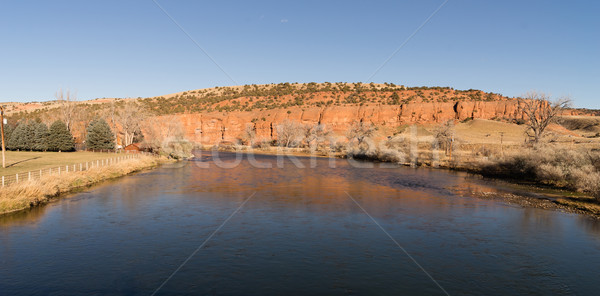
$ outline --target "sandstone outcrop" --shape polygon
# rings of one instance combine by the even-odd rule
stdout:
[[[191,141],[202,144],[214,144],[224,141],[234,142],[240,139],[245,129],[249,127],[255,130],[257,139],[275,140],[277,126],[286,120],[295,121],[305,124],[323,124],[339,135],[343,135],[350,125],[356,121],[369,122],[375,125],[388,127],[393,129],[408,124],[436,124],[452,120],[462,121],[470,118],[487,119],[498,119],[508,121],[523,119],[522,107],[517,100],[506,100],[494,101],[476,101],[413,103],[397,105],[379,105],[311,107],[292,107],[285,109],[276,109],[246,112],[242,111],[228,112],[216,112],[170,115],[178,120],[184,127],[185,137]],[[571,115],[574,111],[566,111],[566,115]]]

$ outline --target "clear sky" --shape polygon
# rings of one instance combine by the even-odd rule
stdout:
[[[34,101],[50,100],[59,88],[76,91],[80,99],[107,97],[147,97],[193,89],[227,85],[290,82],[357,82],[390,82],[411,86],[449,86],[459,89],[479,89],[517,97],[532,89],[557,96],[572,96],[577,107],[600,108],[600,1],[469,1],[449,0],[404,46],[399,47],[445,0],[379,1],[157,1],[213,59],[215,63],[152,1],[2,1],[0,11],[0,101]],[[371,75],[397,50],[396,54],[370,79]]]

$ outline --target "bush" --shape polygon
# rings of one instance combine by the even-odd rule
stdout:
[[[350,143],[349,144],[346,151],[346,156],[350,158],[385,162],[400,163],[404,163],[406,160],[406,154],[402,150],[403,145],[393,141],[392,142],[388,141],[382,143],[378,146],[369,138],[365,138],[363,141],[363,145],[358,145]]]
[[[165,141],[160,149],[160,154],[174,159],[183,159],[188,158],[193,156],[192,151],[194,147],[192,143],[187,140],[183,139],[177,139],[179,140]]]
[[[488,162],[480,165],[480,173],[485,176],[509,178],[514,180],[527,181],[550,185],[588,193],[600,200],[600,166],[598,162],[600,158],[600,153],[591,151],[580,151],[549,147],[529,150],[517,153],[498,160]]]

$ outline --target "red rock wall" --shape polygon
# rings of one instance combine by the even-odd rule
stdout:
[[[247,112],[216,112],[197,114],[183,114],[175,115],[182,124],[184,128],[186,138],[191,141],[203,144],[215,144],[221,141],[235,141],[239,139],[248,124],[256,130],[257,139],[265,139],[272,140],[276,139],[276,126],[286,120],[296,121],[306,124],[324,124],[339,135],[343,135],[351,124],[356,121],[370,122],[376,125],[390,127],[396,127],[406,124],[434,124],[454,120],[464,120],[469,118],[514,120],[523,118],[522,106],[515,100],[500,100],[498,101],[468,101],[440,103],[419,103],[394,105],[338,106],[278,109]],[[567,111],[568,116],[577,111]]]

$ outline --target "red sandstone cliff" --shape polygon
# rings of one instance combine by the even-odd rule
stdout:
[[[432,124],[444,122],[450,120],[464,120],[469,118],[515,120],[523,118],[522,110],[517,99],[485,102],[477,101],[425,103],[411,103],[399,105],[330,106],[326,107],[293,107],[285,109],[277,109],[256,111],[215,112],[172,115],[183,124],[186,138],[194,142],[204,144],[215,144],[221,141],[234,141],[240,138],[247,125],[251,125],[255,129],[257,138],[262,139],[276,139],[276,126],[286,120],[296,121],[306,124],[321,124],[325,125],[338,134],[343,135],[351,124],[356,121],[370,122],[376,125],[394,128],[406,124]],[[567,115],[577,111],[567,111]]]

